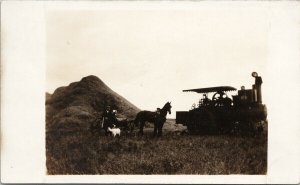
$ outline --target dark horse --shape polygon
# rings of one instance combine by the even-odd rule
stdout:
[[[161,136],[162,134],[162,128],[166,120],[166,117],[167,113],[171,114],[171,102],[167,102],[160,111],[159,113],[155,112],[147,111],[141,111],[137,114],[135,119],[134,122],[136,126],[139,126],[140,130],[140,134],[143,135],[143,128],[145,124],[146,120],[148,122],[154,123],[154,131],[153,136]]]

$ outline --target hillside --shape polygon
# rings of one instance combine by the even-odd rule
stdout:
[[[118,110],[118,117],[125,117],[130,119],[134,118],[139,109],[131,103],[108,87],[105,83],[95,76],[88,76],[83,78],[78,82],[74,82],[69,85],[65,87],[60,87],[56,89],[52,95],[46,92],[46,117],[47,129],[54,127],[58,129],[57,127],[65,127],[70,124],[85,127],[94,119],[96,115],[102,114],[106,106],[109,105],[114,109]]]

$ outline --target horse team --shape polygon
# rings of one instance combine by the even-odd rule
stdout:
[[[134,120],[130,120],[128,121],[127,119],[119,121],[116,117],[116,111],[110,111],[110,107],[108,106],[101,118],[101,120],[98,116],[95,121],[91,124],[91,130],[92,132],[96,131],[100,131],[102,128],[105,132],[105,136],[110,134],[114,136],[119,135],[120,135],[121,131],[121,130],[129,132],[133,131],[136,126],[137,128],[138,126],[140,135],[144,134],[143,128],[144,128],[146,122],[153,123],[154,127],[153,136],[157,136],[158,137],[162,135],[162,129],[164,124],[166,120],[167,113],[171,114],[171,102],[167,102],[162,108],[157,110],[156,112],[148,111],[142,111],[138,112]]]

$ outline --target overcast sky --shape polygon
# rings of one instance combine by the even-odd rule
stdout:
[[[104,8],[97,10],[55,10],[47,12],[47,91],[51,93],[60,86],[67,86],[70,82],[78,81],[83,77],[90,75],[96,75],[115,91],[143,110],[154,110],[168,101],[172,101],[173,108],[171,117],[175,117],[175,112],[179,110],[188,110],[201,96],[195,93],[182,93],[183,89],[228,85],[238,88],[243,85],[250,89],[255,80],[251,76],[251,71],[257,71],[264,81],[262,89],[264,94],[264,86],[267,82],[264,78],[268,60],[268,46],[269,16],[267,6],[252,5],[224,6],[216,6],[208,4],[190,9],[146,8],[140,9],[127,7],[122,9]]]

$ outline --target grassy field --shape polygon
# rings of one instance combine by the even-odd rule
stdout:
[[[86,128],[74,130],[74,127],[52,130],[47,130],[47,166],[48,174],[265,174],[267,169],[267,133],[253,137],[229,136],[222,135],[218,136],[204,136],[183,134],[179,131],[183,128],[169,122],[166,124],[163,137],[159,138],[151,138],[150,128],[145,129],[149,131],[143,136],[139,136],[134,134],[121,136],[116,138],[104,136],[103,132],[93,134]]]
[[[265,133],[256,137],[224,136],[226,135],[212,136],[189,135],[186,131],[186,127],[175,124],[175,120],[167,120],[163,128],[163,136],[160,138],[151,138],[153,128],[146,128],[144,137],[135,134],[127,135],[123,134],[118,138],[106,137],[103,132],[92,134],[89,128],[90,124],[95,122],[96,118],[102,114],[106,105],[112,105],[113,108],[118,110],[117,116],[125,118],[133,119],[139,110],[138,108],[109,88],[105,83],[95,76],[88,76],[83,78],[78,82],[74,82],[67,86],[56,89],[53,94],[46,93],[46,162],[48,174],[265,174],[267,166],[267,129],[265,129]]]

